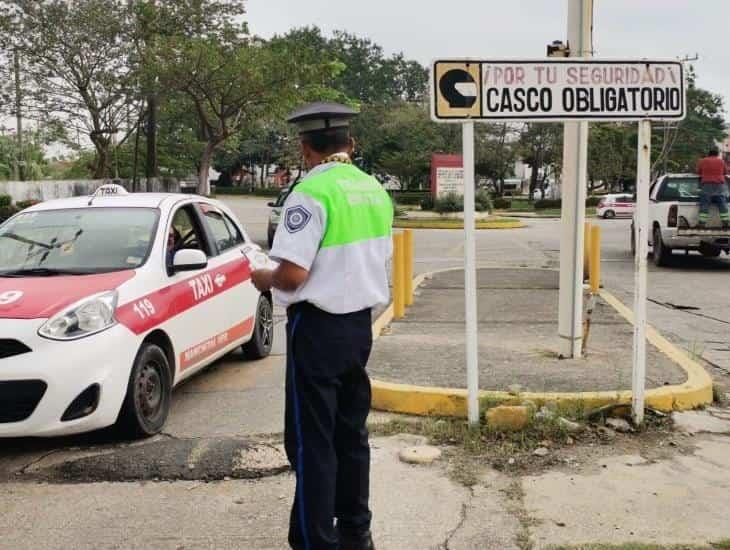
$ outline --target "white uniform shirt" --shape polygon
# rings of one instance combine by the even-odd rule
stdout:
[[[284,307],[306,301],[325,311],[336,314],[349,313],[389,303],[390,296],[388,280],[387,262],[392,255],[392,236],[365,240],[350,244],[320,248],[327,228],[327,212],[320,202],[307,194],[299,193],[295,187],[285,201],[270,256],[277,261],[286,260],[309,271],[309,278],[296,291],[290,292],[274,289],[273,294],[276,303]],[[307,175],[306,179],[317,176],[338,165],[338,163],[327,163],[312,169]]]

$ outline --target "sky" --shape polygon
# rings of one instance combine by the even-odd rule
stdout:
[[[334,30],[344,30],[374,40],[389,54],[403,52],[406,57],[428,64],[436,58],[469,57],[488,59],[497,57],[536,58],[545,57],[547,44],[555,40],[566,40],[567,0],[449,0],[443,3],[432,0],[339,0],[247,0],[249,31],[264,37],[283,33],[292,28],[315,24],[329,34]],[[730,109],[730,3],[726,0],[594,0],[594,49],[596,58],[678,58],[700,56],[693,64],[697,72],[699,86],[724,96]]]

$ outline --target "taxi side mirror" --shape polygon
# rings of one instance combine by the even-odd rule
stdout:
[[[203,251],[196,249],[182,249],[175,253],[173,261],[173,272],[195,271],[206,268],[208,264],[208,260],[206,255]]]

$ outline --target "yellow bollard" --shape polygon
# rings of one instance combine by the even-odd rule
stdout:
[[[414,246],[413,233],[412,229],[405,229],[404,233],[404,302],[405,306],[409,306],[413,304],[413,281],[414,259]]]
[[[590,260],[591,230],[592,226],[591,222],[587,221],[584,224],[584,281],[589,280],[590,270]]]
[[[393,257],[392,264],[393,268],[392,281],[392,287],[394,314],[395,319],[403,318],[405,313],[404,294],[404,277],[405,273],[404,266],[404,237],[402,233],[393,233]]]
[[[598,225],[591,228],[590,242],[590,282],[591,292],[595,294],[599,292],[601,279],[601,229]]]

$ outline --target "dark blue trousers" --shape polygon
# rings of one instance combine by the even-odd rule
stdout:
[[[370,452],[366,423],[371,401],[370,381],[365,369],[372,347],[371,310],[342,315],[333,315],[304,302],[288,308],[285,443],[287,455],[296,475],[296,492],[290,518],[289,541],[292,548],[306,550],[334,550],[338,548],[339,532],[348,537],[360,535],[370,529],[369,490]]]

